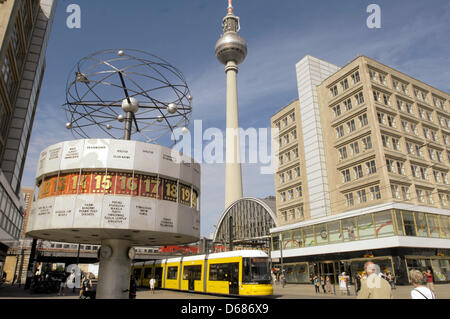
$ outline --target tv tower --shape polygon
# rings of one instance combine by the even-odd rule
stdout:
[[[226,112],[226,173],[225,208],[243,197],[242,182],[242,176],[240,160],[239,123],[238,114],[238,105],[237,82],[238,64],[243,62],[247,54],[247,46],[245,40],[238,35],[240,28],[240,19],[233,12],[232,0],[228,0],[228,13],[223,19],[222,25],[223,27],[223,33],[217,42],[215,48],[215,54],[219,61],[225,65],[225,71],[227,79]]]

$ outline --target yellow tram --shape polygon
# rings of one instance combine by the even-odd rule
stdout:
[[[206,293],[240,295],[245,296],[253,296],[272,295],[273,291],[270,274],[269,263],[269,257],[265,252],[254,250],[242,250],[236,251],[175,258],[144,262],[137,262],[132,265],[132,271],[140,287],[149,287],[149,280],[153,277],[156,281],[155,288],[189,291]]]

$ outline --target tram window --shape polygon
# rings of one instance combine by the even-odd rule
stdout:
[[[195,265],[193,266],[186,266],[184,267],[183,276],[183,280],[201,280],[202,265]]]
[[[167,274],[167,279],[176,280],[177,278],[178,268],[177,266],[175,267],[168,267]]]
[[[152,268],[145,268],[144,273],[144,278],[149,279],[150,279],[151,275]]]
[[[251,282],[266,283],[270,282],[269,270],[268,259],[266,258],[243,258],[243,282],[249,283]]]
[[[139,279],[141,274],[142,269],[138,268],[140,269],[134,269],[134,275],[135,279]]]
[[[212,281],[229,281],[233,274],[232,273],[233,267],[233,263],[225,263],[221,264],[210,264],[209,271],[209,280]],[[239,267],[234,267],[235,271]],[[234,274],[235,277],[238,274]]]

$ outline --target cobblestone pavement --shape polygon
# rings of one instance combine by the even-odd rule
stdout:
[[[274,295],[269,298],[275,299],[355,299],[354,289],[351,290],[351,295],[342,294],[338,289],[335,294],[328,295],[323,293],[316,294],[313,285],[295,285],[291,284],[284,287],[284,288],[279,285],[274,285]],[[5,285],[0,288],[0,299],[78,299],[79,293],[68,289],[67,288],[65,296],[59,296],[55,293],[51,294],[30,294],[29,290],[24,290],[23,286],[21,287],[12,287],[9,285]],[[163,290],[157,290],[152,295],[148,289],[140,289],[137,293],[137,299],[226,299],[230,299],[230,297],[215,295],[200,294]],[[395,299],[410,299],[411,286],[399,286],[393,292]],[[435,285],[438,299],[450,299],[450,284]]]

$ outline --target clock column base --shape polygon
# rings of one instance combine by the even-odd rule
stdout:
[[[100,263],[99,264],[99,277],[96,294],[96,299],[129,299],[129,293],[128,291],[130,282],[131,262],[128,256],[128,251],[131,246],[132,248],[131,242],[127,240],[110,239],[102,241],[102,247],[108,246],[112,248],[112,253],[110,257],[99,254]]]

